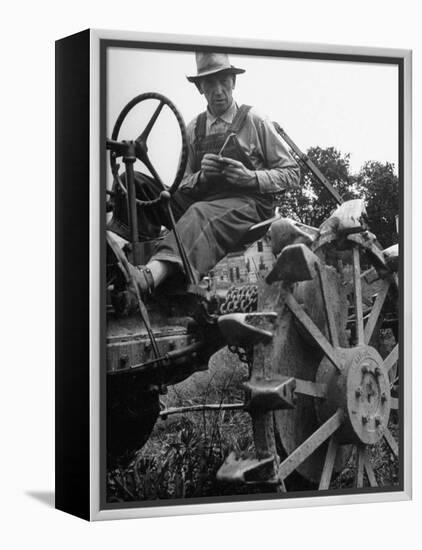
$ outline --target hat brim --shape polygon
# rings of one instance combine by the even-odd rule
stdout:
[[[188,76],[186,77],[189,82],[196,83],[201,79],[208,76],[219,73],[226,72],[224,73],[237,74],[242,74],[246,72],[244,71],[246,70],[232,66],[230,67],[217,69],[206,71],[203,72],[197,75],[192,76]]]

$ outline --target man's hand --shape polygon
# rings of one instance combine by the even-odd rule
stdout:
[[[247,169],[242,162],[230,158],[222,157],[219,162],[223,166],[222,173],[227,181],[234,186],[238,186],[242,188],[253,189],[257,190],[258,184],[255,171]]]
[[[214,154],[205,154],[202,159],[201,166],[200,183],[207,183],[211,179],[217,177],[221,177],[222,173],[222,165],[219,161],[218,155]]]
[[[222,157],[215,154],[205,154],[202,159],[201,166],[200,183],[205,184],[214,178],[224,176],[227,182],[235,187],[251,189],[257,190],[258,185],[255,171],[247,169],[242,162],[226,157]]]

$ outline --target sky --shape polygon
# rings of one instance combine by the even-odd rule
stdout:
[[[392,162],[398,171],[398,66],[377,64],[230,55],[231,64],[246,70],[244,74],[238,76],[234,96],[238,104],[247,103],[279,123],[304,152],[311,146],[334,147],[344,153],[350,153],[350,170],[357,173],[365,161]],[[166,96],[176,105],[186,124],[206,108],[204,97],[199,94],[194,84],[187,81],[186,75],[197,74],[194,52],[182,52],[119,48],[108,48],[108,73],[107,136],[111,135],[112,128],[119,113],[130,100],[141,93],[158,92]],[[166,184],[171,185],[176,171],[181,147],[180,133],[175,118],[169,109],[164,108],[149,138],[149,154],[154,166]],[[120,131],[119,139],[134,139],[140,134],[158,103],[150,100],[141,103],[130,112]],[[138,162],[135,169],[146,171]]]

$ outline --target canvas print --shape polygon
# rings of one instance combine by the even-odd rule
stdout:
[[[399,129],[399,65],[383,60],[341,59],[200,47],[156,47],[128,42],[107,45],[101,69],[103,82],[101,158],[104,193],[104,333],[103,400],[105,413],[102,445],[104,506],[172,504],[400,490],[403,486],[402,430],[399,341],[400,330],[399,253],[400,202]]]

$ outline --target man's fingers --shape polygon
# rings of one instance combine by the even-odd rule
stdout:
[[[227,177],[230,176],[234,177],[238,177],[243,173],[236,167],[227,167],[222,171],[223,175]]]
[[[201,167],[205,168],[206,167],[210,167],[216,169],[222,169],[222,166],[218,163],[214,161],[203,160],[201,164]]]
[[[243,164],[239,161],[231,158],[225,157],[220,157],[220,163],[223,164],[228,167],[234,167],[243,168]]]
[[[220,170],[221,172],[221,165],[217,162],[210,160],[203,160],[201,164],[201,168],[204,169],[211,168],[209,169]]]

